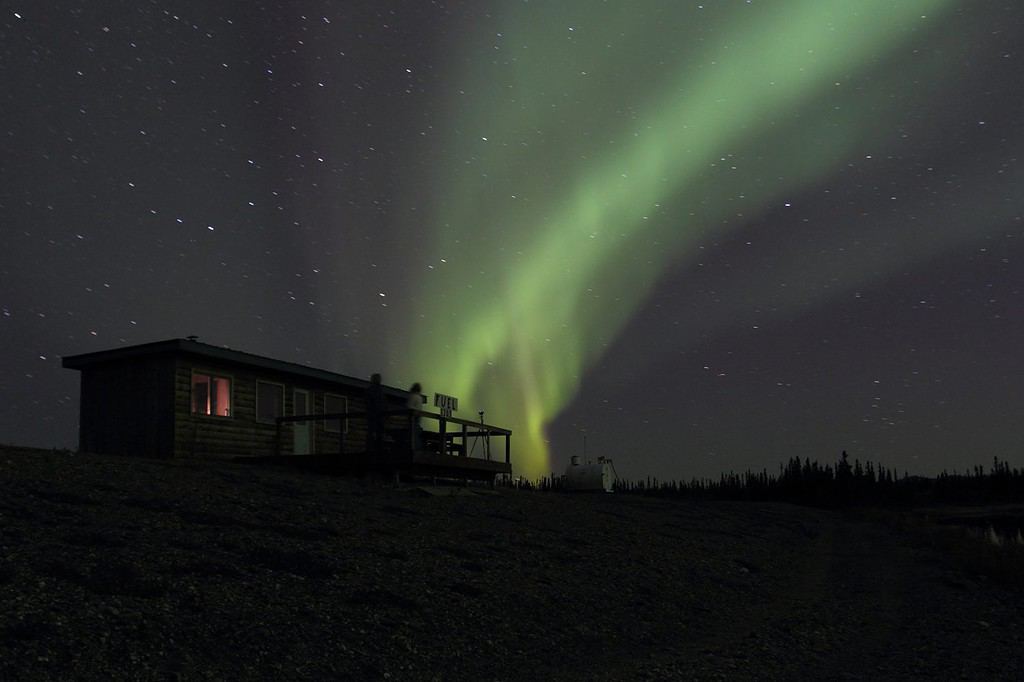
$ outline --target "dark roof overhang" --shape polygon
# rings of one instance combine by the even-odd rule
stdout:
[[[316,380],[325,383],[346,385],[353,388],[364,389],[369,385],[369,381],[329,371],[199,342],[189,339],[172,339],[156,342],[62,357],[62,367],[79,370],[108,363],[115,363],[136,358],[164,355],[193,357]],[[386,392],[394,394],[405,393],[399,389],[385,386]]]

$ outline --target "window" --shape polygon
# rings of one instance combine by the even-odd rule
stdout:
[[[324,403],[324,414],[332,414],[345,413],[348,409],[347,398],[343,396],[329,394],[325,394]],[[329,433],[339,433],[341,430],[338,419],[326,419],[324,425],[325,431]],[[345,433],[348,433],[348,420],[344,418],[342,427]]]
[[[257,412],[257,421],[272,422],[278,417],[284,415],[284,389],[283,385],[259,381],[257,383],[257,398],[256,402]]]
[[[192,397],[191,410],[192,414],[226,417],[231,415],[231,378],[201,373],[192,373]]]

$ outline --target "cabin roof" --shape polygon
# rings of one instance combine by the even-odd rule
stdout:
[[[160,355],[169,355],[198,358],[259,369],[336,384],[341,384],[360,389],[364,389],[369,385],[369,381],[329,371],[208,344],[188,339],[179,338],[63,357],[62,367],[80,370],[98,365]],[[404,391],[385,385],[385,392],[404,395]]]

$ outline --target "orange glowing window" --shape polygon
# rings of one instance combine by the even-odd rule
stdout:
[[[227,417],[231,415],[231,378],[216,376],[208,374],[194,373],[192,377],[192,405],[191,410],[193,414]]]

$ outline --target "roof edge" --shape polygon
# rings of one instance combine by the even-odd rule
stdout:
[[[178,338],[124,347],[62,357],[62,367],[79,370],[98,365],[141,357],[170,354],[195,356],[288,374],[292,374],[330,383],[340,383],[355,387],[364,388],[369,385],[369,381],[330,371],[209,344],[189,339]],[[393,394],[405,394],[401,389],[385,386],[386,391]]]
[[[158,354],[183,350],[180,343],[194,343],[205,347],[209,344],[200,344],[183,339],[171,339],[156,342],[103,350],[93,352],[62,357],[62,364],[63,368],[78,369],[91,365],[133,357]]]

